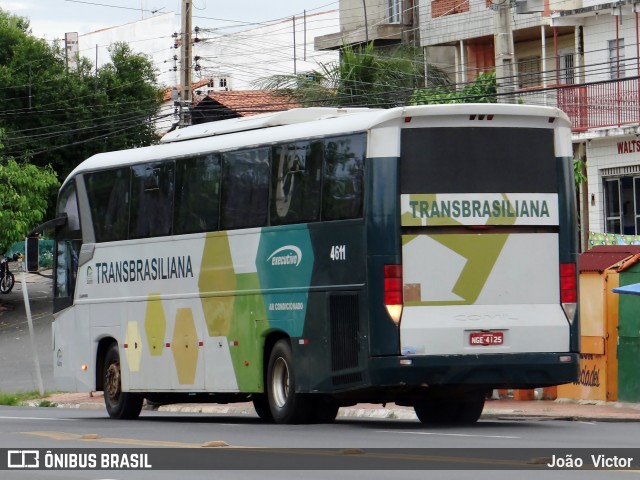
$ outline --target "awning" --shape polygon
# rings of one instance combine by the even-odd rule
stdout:
[[[635,283],[637,284],[632,284],[625,286],[614,288],[613,291],[614,293],[625,294],[640,295],[640,283]]]

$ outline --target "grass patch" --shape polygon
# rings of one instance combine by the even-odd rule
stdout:
[[[23,404],[28,401],[37,399],[41,397],[38,391],[29,391],[25,392],[11,393],[6,393],[0,392],[0,405],[11,406],[19,406]],[[43,401],[39,404],[49,403],[51,405],[39,405],[42,406],[52,406],[53,404],[47,401]],[[44,396],[49,396],[46,392]]]

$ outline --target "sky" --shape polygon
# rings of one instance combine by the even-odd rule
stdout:
[[[81,35],[105,28],[132,22],[155,15],[170,12],[181,13],[181,0],[0,0],[0,8],[14,14],[29,18],[33,35],[49,40],[62,39],[65,32],[77,32]],[[339,0],[233,0],[229,1],[213,0],[192,0],[193,8],[193,27],[218,28],[222,34],[242,27],[247,28],[304,12],[311,13],[338,9]]]

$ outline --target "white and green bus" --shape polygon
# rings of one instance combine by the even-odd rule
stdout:
[[[334,421],[339,407],[364,402],[413,406],[421,422],[475,422],[480,416],[487,393],[496,388],[534,388],[575,381],[579,357],[579,325],[577,307],[577,225],[569,119],[553,108],[517,105],[469,104],[377,109],[302,109],[198,125],[171,132],[159,145],[95,155],[78,166],[63,183],[58,199],[54,277],[53,374],[62,390],[104,391],[107,413],[114,418],[137,418],[145,399],[156,403],[252,401],[260,418],[281,424]]]

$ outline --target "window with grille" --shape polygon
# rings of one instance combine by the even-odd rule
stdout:
[[[614,80],[625,77],[625,66],[624,43],[624,39],[621,39],[608,40],[608,55],[609,61],[610,79]]]
[[[519,87],[523,88],[539,86],[542,84],[541,69],[541,56],[522,58],[518,63],[518,77]]]
[[[389,23],[400,23],[401,19],[401,0],[388,0],[388,11]]]
[[[575,84],[574,78],[575,74],[574,61],[574,57],[573,53],[567,53],[565,54],[560,54],[560,82],[564,84]]]

